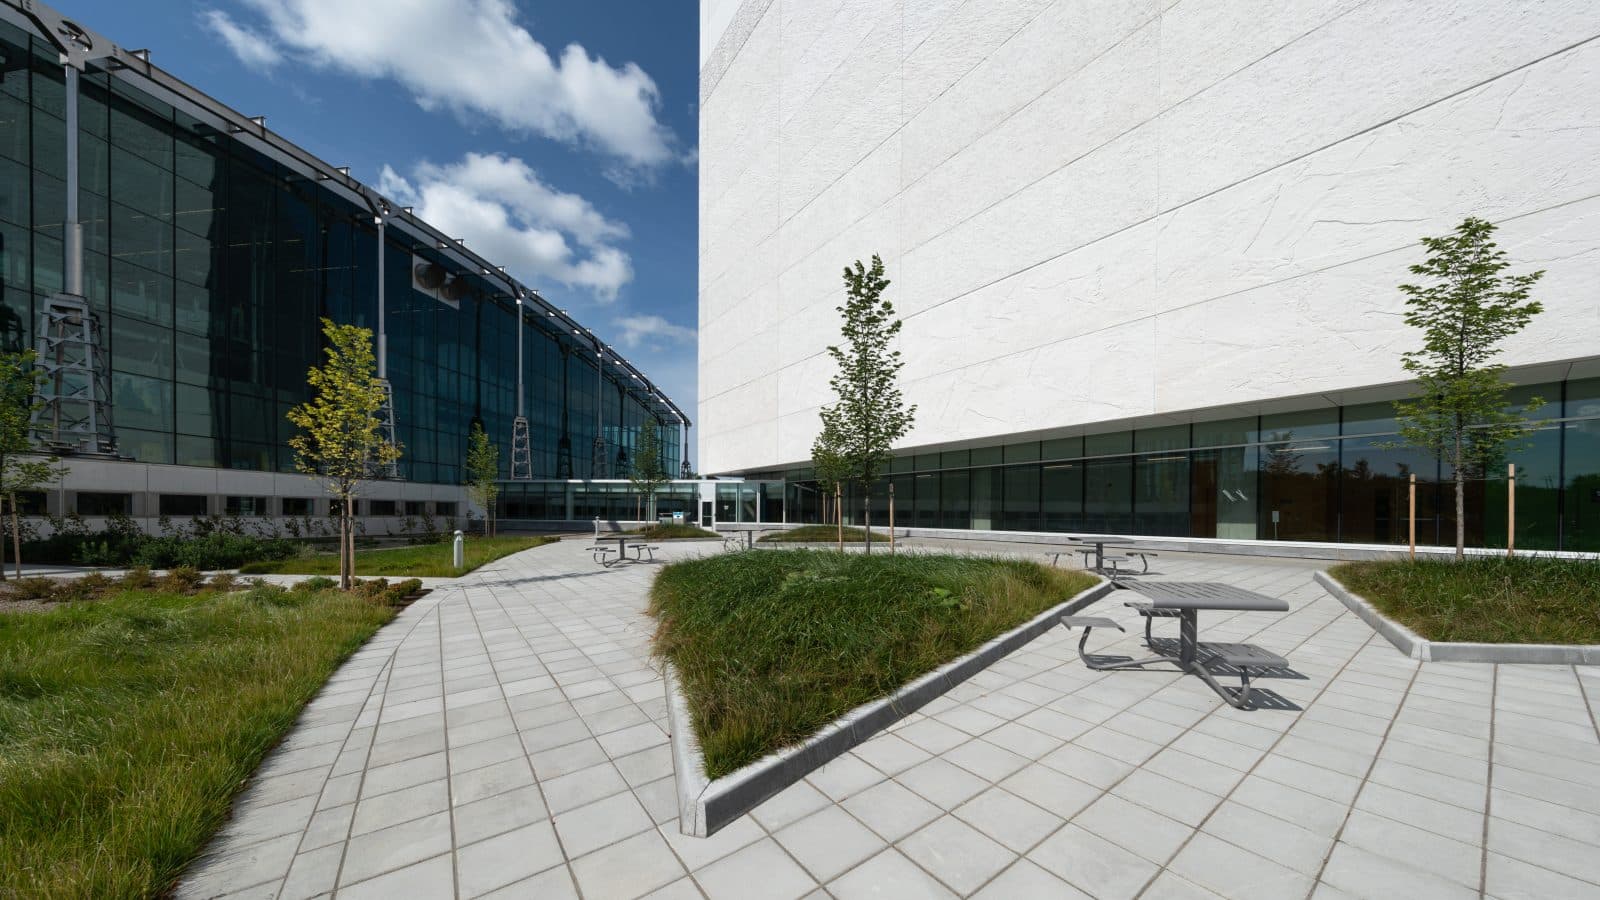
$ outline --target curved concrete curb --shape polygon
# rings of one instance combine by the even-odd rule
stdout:
[[[1318,570],[1313,576],[1317,583],[1409,657],[1422,661],[1568,665],[1600,665],[1600,645],[1522,644],[1503,644],[1430,641],[1383,615],[1369,601],[1351,592],[1324,571]]]
[[[1115,589],[1104,580],[973,651],[922,676],[888,696],[853,709],[805,741],[772,754],[714,781],[706,778],[703,755],[693,729],[687,702],[679,688],[678,674],[670,662],[666,663],[665,684],[671,742],[680,813],[680,831],[687,836],[707,837],[767,799],[1054,627],[1062,616],[1078,612]]]

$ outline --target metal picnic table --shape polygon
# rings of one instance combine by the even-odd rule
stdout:
[[[1109,545],[1120,545],[1127,540],[1127,536],[1105,535],[1065,535],[1066,539],[1075,543],[1092,544],[1094,548],[1094,569],[1098,571],[1104,568],[1104,548]]]
[[[745,549],[754,549],[755,539],[756,534],[771,531],[784,530],[781,525],[765,523],[726,523],[718,525],[718,531],[741,532],[745,533]]]
[[[616,562],[620,562],[627,559],[626,551],[628,536],[624,534],[615,535],[597,536],[595,540],[597,546],[607,541],[614,541],[618,542],[617,560],[610,562],[605,561],[601,555],[596,552],[596,557],[602,566],[608,567]]]
[[[1095,627],[1123,628],[1111,619],[1091,617],[1063,617],[1063,624],[1082,627],[1084,632],[1079,644],[1079,654],[1089,668],[1100,670],[1136,668],[1159,662],[1173,662],[1183,671],[1197,676],[1229,704],[1241,709],[1248,708],[1250,691],[1249,673],[1252,668],[1259,670],[1286,667],[1287,660],[1260,647],[1248,644],[1201,642],[1198,638],[1198,612],[1202,610],[1286,612],[1290,606],[1283,600],[1221,583],[1150,581],[1129,585],[1128,590],[1144,598],[1124,603],[1146,615],[1171,615],[1175,612],[1181,623],[1176,655],[1160,652],[1154,639],[1147,642],[1157,655],[1135,660],[1098,661],[1084,653],[1089,631]],[[1237,669],[1241,679],[1241,688],[1237,695],[1217,682],[1210,668],[1217,664]]]

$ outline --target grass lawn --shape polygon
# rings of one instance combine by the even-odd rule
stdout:
[[[759,538],[759,542],[774,543],[836,543],[838,539],[838,527],[834,525],[804,525],[796,528],[771,532]],[[844,540],[848,543],[859,543],[865,541],[866,529],[846,526],[843,530]],[[875,544],[879,542],[888,543],[888,532],[874,529],[871,535]]]
[[[459,576],[488,563],[513,553],[555,542],[560,538],[547,535],[533,536],[519,535],[488,538],[467,536],[465,540],[465,568],[453,568],[451,542],[360,551],[356,553],[355,574],[361,576],[450,577]],[[277,573],[282,574],[338,575],[338,558],[336,553],[320,553],[281,560],[247,563],[240,571],[247,574]]]
[[[722,776],[775,750],[805,738],[850,709],[884,695],[1095,584],[1096,579],[1079,572],[1054,569],[1028,561],[943,554],[866,555],[823,550],[779,549],[756,553],[725,554],[670,564],[657,575],[650,608],[659,621],[654,650],[677,666],[711,778]]]
[[[231,593],[209,590],[194,594],[114,589],[99,601],[72,603],[42,612],[0,612],[0,897],[146,897],[163,895],[224,820],[233,795],[336,666],[394,614],[386,604],[329,591],[286,591],[268,587]]]
[[[683,524],[661,525],[657,524],[625,533],[635,535],[647,540],[663,540],[697,538],[716,538],[721,537],[716,533],[693,525]]]
[[[1600,561],[1521,556],[1511,559],[1496,557],[1471,557],[1464,561],[1431,559],[1351,562],[1332,567],[1328,573],[1386,614],[1429,640],[1496,643],[1600,644]]]

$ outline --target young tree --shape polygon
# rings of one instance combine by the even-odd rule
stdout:
[[[1491,362],[1501,341],[1522,330],[1543,305],[1528,299],[1532,287],[1544,274],[1543,270],[1521,275],[1502,275],[1510,264],[1492,239],[1494,224],[1469,216],[1449,236],[1423,239],[1427,260],[1410,268],[1411,273],[1431,279],[1427,285],[1403,284],[1398,287],[1407,297],[1406,324],[1423,330],[1423,349],[1404,354],[1404,368],[1417,377],[1418,397],[1395,404],[1402,445],[1419,448],[1452,467],[1454,473],[1456,524],[1456,559],[1465,558],[1465,481],[1481,476],[1531,431],[1524,416],[1508,412],[1506,393],[1510,385],[1501,378],[1505,365]],[[1523,412],[1535,410],[1543,401],[1536,397]]]
[[[486,537],[494,534],[496,503],[499,492],[499,447],[490,440],[482,425],[475,422],[470,430],[466,463],[467,484],[470,496],[485,510],[484,533]]]
[[[354,565],[354,502],[360,483],[398,460],[402,449],[386,441],[378,415],[385,396],[381,381],[377,378],[371,330],[352,325],[340,325],[323,318],[326,365],[309,369],[308,383],[314,395],[311,400],[292,409],[286,417],[302,431],[290,440],[297,470],[321,478],[337,502],[340,539],[340,589],[350,588]]]
[[[636,492],[648,498],[646,520],[654,520],[656,503],[655,492],[669,480],[662,463],[662,449],[658,427],[653,419],[647,419],[641,428],[635,449],[633,464],[628,476],[630,483]]]
[[[881,258],[874,254],[869,268],[859,261],[844,270],[846,301],[836,309],[842,314],[844,346],[827,347],[839,370],[829,382],[839,400],[821,410],[822,434],[832,435],[833,449],[847,478],[861,487],[867,553],[871,549],[869,488],[891,459],[891,447],[911,428],[916,408],[906,406],[895,379],[903,364],[898,350],[889,349],[903,324],[894,315],[893,305],[881,296],[891,282],[885,278]]]
[[[21,527],[18,494],[34,490],[55,482],[67,473],[66,467],[35,456],[30,435],[31,418],[39,403],[37,389],[46,376],[32,367],[37,354],[32,350],[0,352],[0,499],[10,503],[9,528],[17,578],[22,576]],[[3,542],[0,542],[0,581],[5,580]],[[4,506],[0,503],[0,515],[4,514]]]

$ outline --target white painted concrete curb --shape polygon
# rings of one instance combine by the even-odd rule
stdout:
[[[1081,610],[1114,590],[1114,586],[1104,580],[967,654],[916,679],[890,695],[855,708],[798,745],[790,746],[713,781],[706,778],[703,757],[675,668],[669,661],[665,668],[665,690],[682,834],[706,838],[754,807],[1049,630],[1064,616]]]
[[[1313,577],[1327,591],[1409,657],[1421,661],[1570,665],[1600,665],[1600,645],[1520,644],[1500,644],[1465,642],[1436,642],[1423,638],[1403,625],[1386,617],[1364,598],[1350,591],[1324,571],[1318,570]]]

